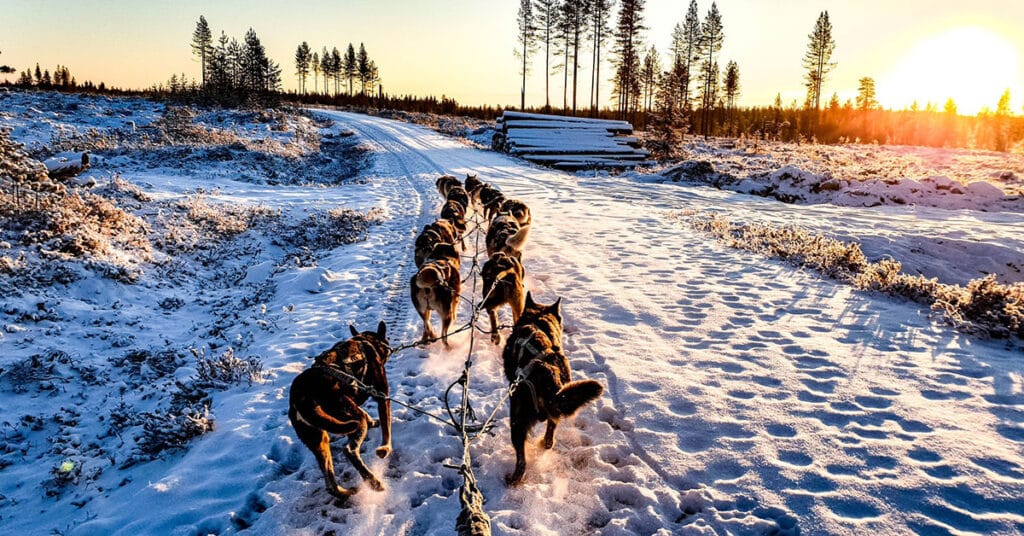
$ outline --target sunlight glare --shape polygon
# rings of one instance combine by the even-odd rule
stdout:
[[[1018,102],[1022,96],[1020,58],[1016,49],[1009,40],[987,29],[979,27],[962,27],[925,39],[912,48],[889,74],[879,79],[877,85],[878,99],[884,107],[898,109],[909,107],[915,100],[923,110],[927,102],[935,103],[940,110],[948,98],[954,98],[960,114],[973,115],[984,107],[994,109],[1001,93],[1009,87],[1014,102]]]

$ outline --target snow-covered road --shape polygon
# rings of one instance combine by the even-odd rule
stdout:
[[[218,393],[214,400],[217,429],[192,441],[185,452],[133,467],[119,487],[101,490],[84,507],[63,501],[53,506],[55,521],[24,512],[0,511],[22,533],[56,526],[68,534],[195,534],[248,530],[257,534],[451,534],[458,511],[459,474],[443,465],[459,461],[461,446],[451,429],[396,406],[392,456],[382,461],[371,454],[381,437],[371,430],[365,460],[389,487],[385,494],[364,490],[341,508],[326,495],[314,458],[296,439],[286,416],[288,385],[313,357],[347,335],[349,322],[367,330],[385,319],[393,345],[411,341],[422,329],[407,297],[414,236],[441,208],[433,181],[441,173],[473,174],[531,205],[534,223],[524,255],[528,287],[543,304],[563,298],[564,345],[576,377],[596,379],[608,387],[602,398],[559,428],[555,449],[544,451],[529,443],[524,484],[508,489],[503,482],[512,465],[499,348],[478,337],[471,389],[473,406],[480,417],[499,407],[495,435],[482,437],[472,448],[474,468],[497,534],[1002,534],[1024,532],[1024,362],[1019,347],[971,338],[933,322],[917,304],[859,292],[817,276],[726,247],[689,229],[672,216],[677,210],[713,210],[740,219],[791,223],[848,237],[872,236],[881,250],[907,254],[906,237],[949,240],[951,250],[920,258],[938,271],[963,272],[941,264],[961,251],[983,255],[987,244],[998,250],[992,259],[1024,249],[1024,224],[1013,214],[888,207],[869,209],[790,205],[710,188],[637,182],[636,178],[568,175],[470,146],[421,127],[357,114],[320,111],[376,146],[375,165],[353,182],[335,187],[267,186],[231,180],[140,173],[128,179],[148,183],[154,196],[174,197],[202,185],[217,201],[265,204],[293,216],[312,206],[381,207],[386,221],[370,230],[368,240],[335,249],[313,266],[278,266],[261,258],[246,278],[270,277],[277,291],[265,307],[268,329],[254,333],[246,351],[262,357],[266,381]],[[431,411],[443,411],[443,391],[460,373],[468,347],[468,333],[461,333],[447,352],[440,344],[401,352],[387,364],[393,396]],[[336,456],[338,473],[346,486],[358,479],[344,457]],[[26,504],[49,509],[50,499],[25,498]]]
[[[917,305],[854,292],[818,277],[719,246],[669,219],[671,209],[715,209],[794,222],[825,220],[855,236],[859,230],[945,234],[995,241],[1020,239],[1022,224],[995,214],[946,213],[908,208],[874,210],[791,206],[707,189],[645,184],[609,177],[589,179],[538,168],[501,155],[472,149],[416,126],[356,115],[331,115],[387,149],[381,160],[398,162],[397,174],[428,185],[426,205],[438,206],[428,187],[438,172],[472,172],[531,205],[536,223],[524,256],[528,285],[542,302],[563,297],[567,348],[577,374],[605,382],[609,393],[564,429],[560,445],[531,465],[524,487],[508,491],[500,482],[513,457],[504,431],[476,447],[481,483],[497,528],[503,533],[540,533],[697,531],[699,527],[740,532],[798,528],[805,533],[1011,532],[1024,527],[1022,443],[1024,432],[1021,355],[999,343],[979,342],[932,323]],[[424,360],[398,356],[392,378],[398,392],[423,392],[421,375],[436,376],[435,388],[456,375],[464,340],[449,355],[435,347]],[[489,409],[500,394],[498,351],[482,342],[478,404]],[[416,533],[446,532],[453,518],[455,495],[428,514],[413,514]],[[438,477],[399,452],[397,494],[417,488],[408,474],[419,471]],[[396,423],[396,449],[417,451],[424,422],[412,426]],[[380,515],[352,513],[350,530]],[[455,454],[455,445],[437,445],[435,458]],[[419,326],[409,322],[394,331],[411,335]],[[413,512],[433,501],[411,498]],[[388,498],[385,509],[399,508],[403,501]],[[452,486],[452,475],[441,475],[442,486]]]

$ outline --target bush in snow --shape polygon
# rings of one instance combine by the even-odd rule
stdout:
[[[352,209],[342,208],[336,208],[325,211],[316,211],[311,214],[299,224],[290,229],[285,239],[291,246],[313,250],[325,250],[330,249],[364,240],[370,227],[381,222],[384,216],[380,209],[372,209],[365,214]]]
[[[229,347],[217,357],[206,357],[204,349],[200,351],[191,350],[198,360],[195,377],[197,386],[205,388],[225,388],[245,381],[250,384],[260,381],[262,374],[262,364],[259,358],[255,357],[241,358],[235,356],[233,348]]]
[[[214,421],[209,412],[208,406],[179,408],[166,411],[159,411],[142,413],[137,417],[142,427],[142,433],[136,440],[137,451],[143,458],[154,459],[161,453],[167,450],[180,449],[185,448],[190,440],[214,429]]]
[[[682,212],[678,215],[683,217],[691,227],[714,236],[732,247],[787,261],[798,266],[812,268],[823,274],[850,284],[859,289],[878,291],[900,296],[925,304],[942,313],[945,320],[963,331],[998,338],[1013,336],[1024,338],[1024,282],[1008,285],[999,283],[994,275],[971,281],[966,287],[940,283],[935,279],[902,273],[902,263],[889,259],[873,262],[868,261],[858,245],[814,234],[796,227],[778,227],[767,224],[734,223],[718,215]]]

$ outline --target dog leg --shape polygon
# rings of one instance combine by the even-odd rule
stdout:
[[[510,486],[515,486],[521,483],[524,475],[526,466],[525,453],[525,446],[528,430],[528,426],[524,423],[513,421],[511,423],[511,439],[516,455],[516,464],[513,473],[506,476],[506,483]]]
[[[428,307],[423,310],[416,309],[421,317],[424,325],[424,329],[422,339],[421,337],[421,342],[425,342],[436,337],[432,330],[430,323],[431,310]]]
[[[365,421],[357,430],[348,436],[349,442],[343,450],[343,452],[363,479],[376,491],[382,491],[385,489],[383,483],[370,471],[361,458],[360,453],[360,447],[366,435],[367,429]]]
[[[501,341],[501,335],[498,328],[498,323],[497,316],[495,308],[488,308],[488,313],[490,321],[491,327],[491,340],[494,345],[499,345]]]
[[[337,482],[334,471],[333,460],[330,448],[330,437],[326,432],[310,427],[300,425],[295,427],[296,433],[300,439],[310,450],[314,454],[325,481],[326,492],[337,498],[343,499],[354,494],[357,490],[342,488]]]
[[[550,449],[554,446],[555,442],[554,436],[558,421],[552,419],[548,419],[545,433],[544,437],[542,441],[542,445],[544,449]]]
[[[448,334],[450,326],[455,322],[457,303],[456,298],[451,305],[450,310],[442,314],[442,339],[446,348],[450,348],[450,345],[448,341]]]

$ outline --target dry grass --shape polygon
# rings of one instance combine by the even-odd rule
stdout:
[[[877,291],[926,304],[941,314],[946,321],[965,332],[996,338],[1017,337],[1024,338],[1024,284],[1003,285],[992,275],[969,282],[967,287],[940,283],[936,280],[903,273],[901,263],[889,259],[873,262],[867,260],[858,244],[844,242],[811,233],[798,227],[778,227],[761,223],[734,223],[718,215],[688,211],[678,215],[694,229],[710,234],[732,247],[749,251],[771,258],[780,259],[800,267],[812,268],[822,274],[860,289]]]

